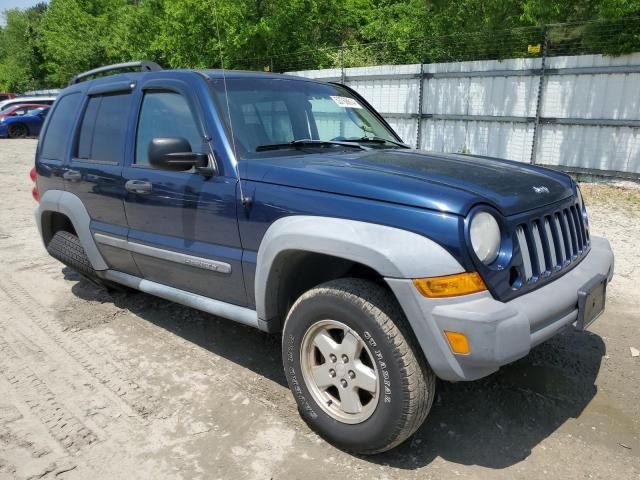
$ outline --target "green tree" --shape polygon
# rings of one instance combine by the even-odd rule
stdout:
[[[42,38],[45,46],[44,51],[47,73],[47,80],[56,85],[62,85],[77,73],[109,62],[114,59],[109,56],[109,44],[111,37],[109,33],[119,16],[120,9],[126,5],[126,0],[51,0],[48,10],[42,21]]]
[[[0,87],[20,90],[46,86],[62,86],[76,73],[104,64],[139,59],[150,59],[170,68],[196,68],[219,67],[221,56],[228,68],[261,69],[273,65],[277,71],[328,67],[509,58],[529,55],[527,46],[541,43],[546,35],[551,55],[591,53],[620,54],[640,50],[640,0],[586,0],[579,2],[559,2],[553,0],[339,0],[51,0],[48,7],[44,4],[24,11],[12,10],[5,12],[6,25],[0,28]]]
[[[42,3],[23,11],[15,9],[4,11],[6,26],[0,30],[0,86],[1,90],[19,92],[39,88],[44,85],[43,50],[43,44],[41,36],[41,21],[47,9],[46,4]]]

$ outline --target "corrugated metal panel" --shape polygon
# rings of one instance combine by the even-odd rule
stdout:
[[[518,118],[498,122],[491,119],[469,119],[426,118],[421,121],[421,148],[434,151],[461,152],[493,156],[524,162],[530,161],[534,130],[532,121],[535,116],[541,59],[510,59],[501,60],[430,64],[424,66],[422,114],[510,117]],[[549,122],[546,118],[573,119],[640,120],[640,73],[593,73],[563,74],[555,69],[640,65],[640,52],[618,57],[595,55],[552,57],[547,59],[546,68],[550,74],[544,78],[541,114],[543,121],[539,126],[536,156],[537,162],[543,164],[636,173],[640,173],[640,129],[634,126],[562,125]],[[389,114],[386,118],[406,143],[416,145],[418,120],[412,118],[399,118],[393,114],[415,114],[419,112],[420,81],[418,77],[420,65],[347,68],[344,72],[348,83],[367,99],[378,111]],[[321,79],[336,79],[342,76],[341,68],[315,71],[293,72],[298,75]]]
[[[537,157],[538,161],[543,164],[618,171],[625,172],[640,173],[640,129],[625,127],[569,126],[559,125],[545,125],[540,132]]]
[[[533,124],[466,121],[423,120],[422,125],[422,150],[467,153],[497,157],[523,162],[529,162],[533,132]]]
[[[425,93],[423,107],[424,112],[440,114],[511,116],[535,116],[536,99],[539,77],[527,76],[525,77],[484,77],[462,78],[434,78],[425,80]]]

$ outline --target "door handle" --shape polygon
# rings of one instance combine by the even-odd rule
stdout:
[[[82,176],[80,172],[75,170],[68,170],[63,173],[63,179],[69,181],[74,182],[78,182],[82,180]]]
[[[150,182],[139,180],[130,180],[125,183],[125,189],[129,192],[137,194],[148,194],[152,192],[152,185]]]

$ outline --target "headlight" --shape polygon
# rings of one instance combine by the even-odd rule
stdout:
[[[472,247],[477,257],[485,264],[490,264],[497,258],[500,250],[501,236],[500,228],[495,218],[490,214],[486,212],[479,212],[472,218],[469,231]]]
[[[588,233],[589,228],[588,215],[585,203],[582,195],[579,186],[577,186],[577,197],[581,216],[582,215],[584,222],[585,227]]]
[[[584,203],[580,188],[578,186],[576,187],[577,193],[577,197],[579,206],[581,211],[583,211],[585,207],[584,208]]]

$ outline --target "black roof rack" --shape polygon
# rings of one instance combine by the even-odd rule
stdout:
[[[139,67],[143,71],[157,71],[162,70],[161,66],[154,62],[148,61],[135,61],[110,65],[109,65],[86,71],[75,76],[70,80],[68,85],[73,85],[78,83],[83,79],[99,74],[115,70],[130,69]]]

